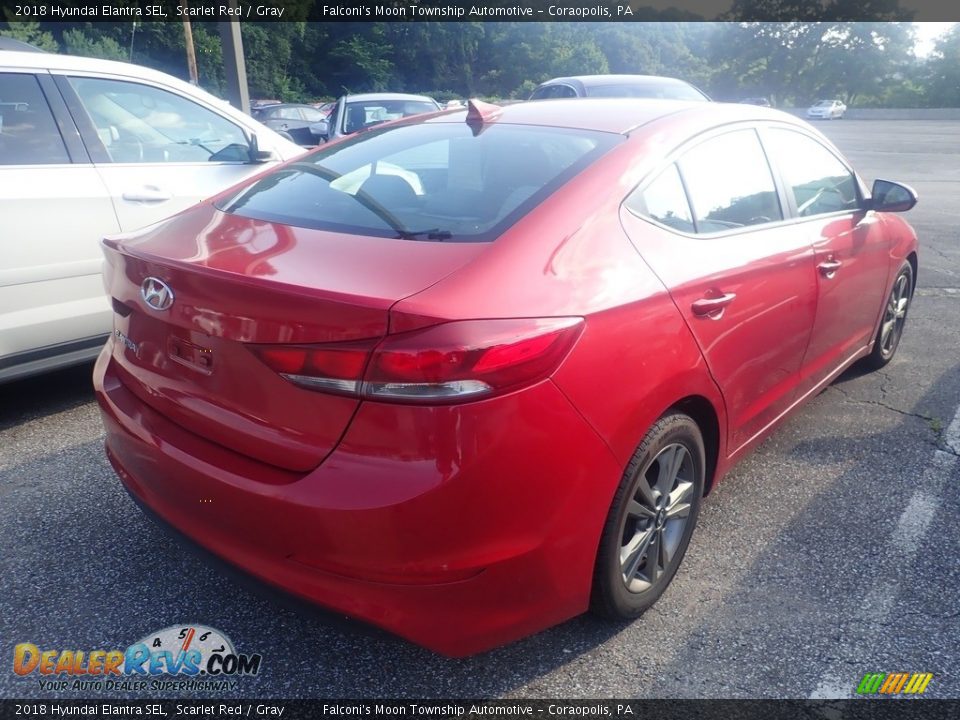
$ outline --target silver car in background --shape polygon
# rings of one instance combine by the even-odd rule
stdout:
[[[633,97],[696,101],[711,101],[710,97],[688,82],[676,78],[648,75],[610,74],[608,75],[587,75],[555,78],[541,83],[532,93],[529,100],[538,100],[583,97],[605,97],[624,98]]]
[[[437,111],[442,108],[435,100],[427,96],[401,93],[370,93],[343,96],[338,99],[328,118],[312,124],[310,128],[312,134],[325,141],[333,140],[384,122],[418,114]]]

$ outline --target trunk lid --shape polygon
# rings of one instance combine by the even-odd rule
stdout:
[[[292,384],[264,364],[247,345],[329,343],[382,337],[388,330],[389,308],[396,302],[437,282],[484,251],[484,244],[447,244],[360,236],[305,229],[226,214],[205,203],[159,225],[134,234],[105,240],[105,283],[115,308],[113,355],[122,381],[141,401],[185,429],[239,453],[288,470],[306,471],[316,467],[337,444],[358,405],[358,399],[311,391]],[[173,297],[166,310],[149,306],[141,290],[146,278],[160,280]],[[153,297],[154,304],[165,305],[163,295]]]

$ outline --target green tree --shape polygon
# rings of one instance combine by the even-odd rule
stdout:
[[[960,24],[955,24],[951,30],[945,34],[938,40],[928,66],[928,104],[939,107],[960,107]]]
[[[4,13],[8,20],[6,29],[0,30],[0,34],[28,43],[42,50],[53,52],[59,52],[59,44],[50,32],[42,29],[39,22],[29,21],[13,21],[12,11],[5,9]]]
[[[91,37],[83,30],[79,28],[74,28],[64,31],[63,36],[66,53],[75,55],[115,60],[128,60],[128,51],[122,47],[115,39],[107,35],[95,36]]]

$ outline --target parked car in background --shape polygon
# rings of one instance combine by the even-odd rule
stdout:
[[[710,101],[709,97],[699,89],[685,81],[669,77],[642,75],[587,75],[555,78],[542,83],[534,90],[529,99],[538,100],[583,97],[612,97],[625,98],[629,97],[703,101]]]
[[[764,97],[753,97],[749,98],[746,98],[740,101],[741,104],[749,104],[764,107],[772,107],[772,105],[768,99]]]
[[[326,115],[320,110],[310,105],[287,103],[279,103],[270,105],[262,105],[251,109],[252,116],[257,120],[278,133],[287,133],[293,141],[302,146],[309,147],[315,146],[320,142],[320,138],[310,131],[311,125],[325,119]]]
[[[801,119],[774,110],[737,104],[629,99],[578,99],[491,106],[471,101],[469,109],[408,118],[326,146],[149,229],[105,240],[105,281],[113,300],[115,332],[97,362],[94,378],[110,458],[128,492],[151,512],[234,565],[340,613],[358,616],[442,653],[461,656],[500,645],[592,609],[608,618],[634,618],[658,601],[677,571],[694,530],[704,493],[804,400],[814,397],[855,360],[877,369],[892,360],[901,337],[916,279],[917,235],[897,213],[917,202],[911,188],[879,179],[870,191],[830,141]]]
[[[0,51],[12,51],[35,52],[47,52],[29,43],[4,35],[0,35]]]
[[[330,102],[316,103],[312,104],[312,106],[319,110],[325,117],[329,116],[335,105],[335,101],[328,101]]]
[[[807,110],[806,115],[808,119],[839,119],[843,117],[847,108],[845,104],[838,100],[819,100]]]
[[[419,114],[438,111],[442,108],[433,98],[421,95],[397,93],[370,93],[344,96],[337,100],[328,117],[311,126],[311,131],[316,136],[326,141],[335,139],[388,121]]]
[[[0,382],[95,357],[111,328],[111,311],[100,276],[102,257],[99,242],[107,234],[137,229],[167,217],[274,164],[305,152],[227,103],[194,86],[162,73],[131,64],[48,53],[0,51],[0,342]]]

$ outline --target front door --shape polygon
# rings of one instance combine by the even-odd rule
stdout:
[[[815,280],[817,284],[817,311],[810,342],[803,364],[803,389],[810,389],[825,379],[854,354],[870,343],[886,292],[887,280],[891,271],[890,246],[878,214],[863,210],[856,176],[825,144],[801,132],[784,128],[767,128],[762,135],[765,147],[782,175],[797,216],[802,220],[799,224],[815,251]]]
[[[88,139],[91,154],[112,198],[123,231],[131,231],[164,219],[250,176],[255,168],[249,164],[249,145],[243,130],[225,117],[178,94],[146,83],[95,76],[69,76],[64,91],[74,92],[88,118],[78,118],[77,123],[92,122],[96,137]]]
[[[743,129],[715,136],[691,148],[627,201],[623,224],[640,253],[664,283],[700,347],[711,373],[723,393],[729,420],[729,445],[731,454],[755,437],[791,406],[796,398],[802,360],[814,320],[816,285],[813,273],[813,252],[805,233],[794,225],[781,223],[784,216],[770,169],[754,129]],[[657,230],[632,213],[643,215],[665,227]]]

